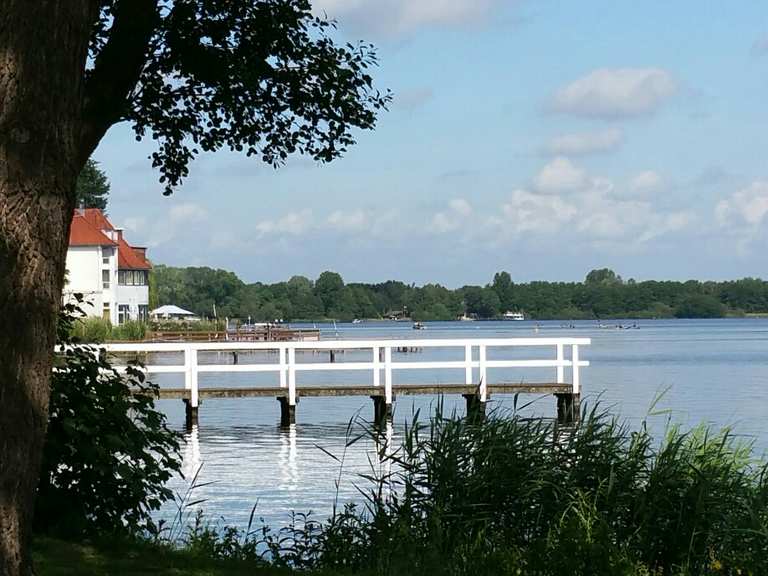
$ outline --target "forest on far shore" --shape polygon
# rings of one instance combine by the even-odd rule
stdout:
[[[273,284],[243,282],[233,272],[205,267],[175,267],[156,265],[151,278],[152,305],[174,304],[204,317],[225,317],[256,321],[338,320],[367,319],[385,319],[395,315],[420,320],[454,320],[463,315],[481,319],[499,318],[507,311],[524,313],[529,319],[692,318],[709,318],[768,313],[768,282],[754,278],[726,281],[644,281],[626,280],[608,268],[589,271],[583,282],[542,282],[515,283],[508,272],[496,272],[491,282],[483,286],[471,285],[450,289],[437,284],[415,285],[392,280],[379,283],[346,283],[338,273],[325,271],[315,281],[301,275]]]

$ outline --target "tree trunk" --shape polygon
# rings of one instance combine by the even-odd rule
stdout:
[[[96,0],[3,0],[0,15],[0,576],[31,575],[29,544],[34,499],[46,426],[52,359],[57,315],[60,303],[70,222],[74,205],[74,184],[82,163],[78,149],[80,139],[84,74],[90,29],[99,8]]]

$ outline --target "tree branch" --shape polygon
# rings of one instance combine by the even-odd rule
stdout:
[[[94,67],[86,78],[83,117],[83,126],[79,149],[79,160],[83,165],[94,150],[110,126],[121,120],[128,108],[128,99],[139,79],[146,60],[152,36],[159,22],[158,0],[119,0],[115,5],[108,40],[96,58]]]

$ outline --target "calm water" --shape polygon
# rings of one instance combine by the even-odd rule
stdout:
[[[721,320],[642,321],[638,330],[599,329],[595,322],[575,322],[573,327],[561,327],[562,322],[540,322],[536,333],[533,322],[466,322],[428,323],[425,331],[413,331],[409,323],[384,322],[319,326],[325,339],[405,338],[574,336],[592,338],[592,346],[580,348],[582,357],[593,365],[582,370],[583,396],[588,402],[598,400],[635,426],[646,418],[655,398],[664,393],[656,408],[669,412],[649,418],[652,428],[662,430],[668,419],[690,426],[704,421],[718,427],[731,425],[737,433],[753,440],[760,455],[768,449],[768,319],[725,319]],[[270,524],[284,524],[291,510],[313,511],[322,518],[329,512],[337,495],[340,501],[359,499],[355,487],[357,473],[369,470],[375,447],[369,442],[357,442],[344,454],[348,422],[356,414],[369,419],[372,415],[372,402],[366,397],[343,398],[305,398],[297,405],[297,425],[288,431],[278,429],[279,405],[274,399],[212,399],[200,407],[200,427],[187,436],[184,469],[188,477],[202,464],[199,481],[213,483],[197,490],[194,497],[207,499],[202,506],[210,519],[223,518],[225,523],[244,525],[255,503],[258,511]],[[200,374],[200,386],[275,385],[276,374]],[[392,432],[395,443],[404,420],[410,419],[415,410],[432,411],[436,397],[402,397],[395,403],[395,424]],[[554,378],[554,369],[516,370],[489,370],[489,381],[548,381]],[[368,383],[369,373],[299,374],[299,386],[328,383]],[[395,373],[396,382],[462,382],[462,371]],[[551,397],[521,396],[520,401],[534,401],[526,411],[549,418],[554,414],[556,401]],[[179,400],[159,402],[174,427],[183,426],[183,406]],[[395,360],[460,359],[461,350],[455,354],[430,352],[395,356]],[[177,375],[155,375],[154,380],[162,386],[181,386]],[[445,397],[445,410],[464,411],[462,397]],[[512,397],[493,396],[492,404],[503,408],[512,406]],[[229,357],[212,354],[202,362],[226,362]],[[172,483],[174,489],[183,493],[188,483],[179,478]],[[240,362],[275,362],[264,354]],[[343,469],[325,450],[344,460]],[[347,354],[342,361],[368,358]],[[554,354],[549,347],[539,353],[542,357]],[[521,353],[534,358],[530,349]],[[488,358],[508,358],[507,354]]]

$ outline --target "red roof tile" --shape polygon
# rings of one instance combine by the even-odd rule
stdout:
[[[99,230],[114,230],[114,228],[101,210],[96,208],[85,209],[79,211],[86,220]]]
[[[97,209],[76,210],[72,221],[69,244],[71,246],[118,246],[118,269],[131,270],[148,270],[152,268],[151,264],[146,258],[146,248],[132,248],[122,236],[122,232],[118,231],[118,241],[113,241],[105,232],[115,231],[115,229],[101,210]]]
[[[95,226],[81,211],[77,211],[73,218],[71,226],[69,242],[69,246],[115,246],[117,243],[109,238],[101,230],[104,228]],[[108,229],[112,229],[111,224]]]
[[[148,270],[152,268],[151,263],[147,260],[143,254],[143,250],[138,250],[133,248],[120,236],[118,244],[118,269],[123,270],[125,269]]]

